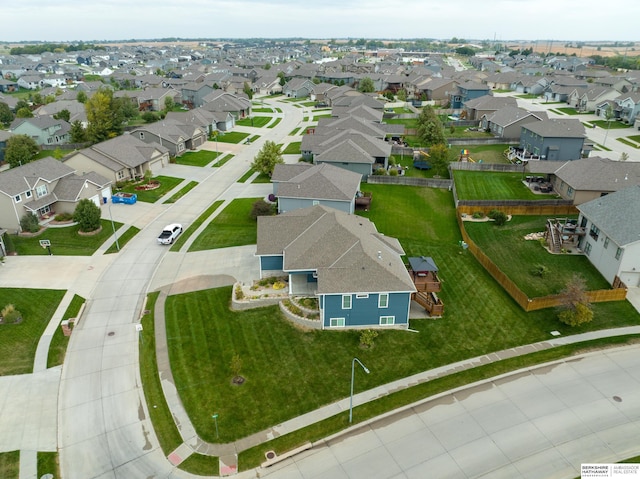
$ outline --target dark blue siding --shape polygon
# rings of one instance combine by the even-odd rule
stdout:
[[[283,256],[260,256],[260,266],[261,270],[283,270]]]
[[[342,295],[326,295],[323,302],[324,312],[324,327],[330,328],[330,318],[345,318],[345,326],[378,326],[380,321],[380,316],[395,316],[395,325],[408,324],[408,315],[410,299],[410,293],[389,293],[388,308],[378,308],[378,294],[369,294],[367,298],[356,298],[356,294],[352,294],[351,309],[342,309]]]

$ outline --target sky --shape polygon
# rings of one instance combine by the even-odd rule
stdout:
[[[298,37],[314,39],[349,38],[372,38],[387,39],[420,38],[449,39],[453,37],[480,40],[500,40],[634,41],[640,39],[636,23],[640,15],[640,0],[617,0],[610,9],[607,3],[600,0],[321,0],[97,0],[19,0],[5,2],[0,11],[0,42],[45,41],[58,42],[169,38],[285,38]]]

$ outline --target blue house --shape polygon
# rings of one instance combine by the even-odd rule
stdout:
[[[486,85],[472,81],[468,81],[457,85],[457,89],[453,92],[449,93],[450,99],[450,109],[459,109],[463,108],[464,104],[470,100],[484,96],[489,94],[491,89]]]
[[[579,159],[588,154],[584,151],[586,137],[584,125],[578,119],[551,119],[525,124],[522,128],[520,138],[520,150],[529,155],[533,155],[532,159],[555,161],[566,161]]]
[[[323,329],[387,327],[408,328],[411,297],[416,290],[412,279],[401,257],[404,252],[398,240],[378,233],[376,226],[367,219],[320,205],[294,210],[280,215],[258,217],[257,248],[261,277],[288,275],[289,295],[296,296],[315,296],[319,299],[320,318]]]

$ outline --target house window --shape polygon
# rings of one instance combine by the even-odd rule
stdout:
[[[185,147],[184,143],[180,143],[177,145],[177,149],[179,153],[180,152],[184,151]]]
[[[345,325],[345,318],[330,318],[330,327],[344,327]]]
[[[139,136],[141,140],[144,140],[144,132],[139,132]]]
[[[342,309],[351,309],[352,300],[351,295],[343,295],[342,298]]]
[[[313,200],[312,205],[315,206],[320,204],[320,201],[318,200]]]
[[[381,316],[380,319],[379,323],[381,326],[386,325],[394,325],[395,323],[395,316]]]
[[[609,242],[609,238],[607,237],[605,237],[604,244],[604,248],[607,249],[608,247]]]
[[[592,223],[589,234],[593,239],[595,239],[597,242],[599,234],[600,230],[593,224]]]
[[[388,293],[380,293],[378,299],[378,307],[381,308],[386,308],[388,307],[388,303],[389,297]]]
[[[25,195],[27,199],[32,197],[32,192],[29,190],[25,192]]]
[[[591,243],[587,242],[586,242],[584,250],[586,255],[590,255],[590,254],[592,247]]]
[[[369,297],[369,294],[363,293],[359,293],[361,294],[356,294],[356,299],[365,299]]]
[[[617,250],[615,256],[616,259],[619,260],[621,256],[622,252],[622,248],[617,248]]]
[[[574,191],[572,187],[568,186],[567,190],[567,194],[572,196]]]
[[[121,170],[117,172],[117,179],[120,180],[124,179],[125,177],[125,170]]]
[[[19,194],[14,197],[14,202],[16,203],[20,203],[22,200],[20,195]]]
[[[46,184],[45,184],[38,186],[36,189],[36,197],[39,198],[45,196],[47,193],[47,189]]]

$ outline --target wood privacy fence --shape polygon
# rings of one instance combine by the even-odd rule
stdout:
[[[410,186],[416,186],[446,189],[452,188],[452,180],[446,179],[423,178],[417,177],[397,176],[375,175],[369,175],[367,178],[367,183],[372,184],[396,184]]]
[[[458,210],[457,219],[463,240],[468,245],[468,249],[480,263],[491,275],[520,306],[526,312],[555,307],[563,304],[564,295],[552,295],[535,298],[530,298],[478,247],[468,235],[465,228],[460,212]],[[626,299],[627,290],[624,288],[615,288],[617,289],[591,291],[587,292],[587,297],[590,302],[599,302],[618,301]]]

